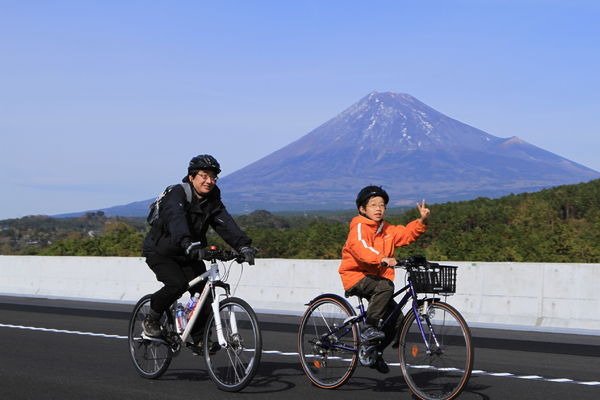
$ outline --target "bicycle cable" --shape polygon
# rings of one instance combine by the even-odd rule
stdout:
[[[244,264],[242,263],[240,264],[239,264],[241,268],[239,276],[237,281],[232,291],[232,296],[236,294],[235,293],[241,280],[241,278],[243,274]],[[232,263],[233,265],[233,260]]]
[[[232,262],[228,264],[227,264],[224,262],[222,262],[223,267],[224,271],[223,275],[221,277],[221,281],[225,282],[228,280],[231,268],[231,266]]]

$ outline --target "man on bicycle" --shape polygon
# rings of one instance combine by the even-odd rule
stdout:
[[[164,197],[160,201],[160,209],[159,218],[144,239],[142,255],[146,257],[146,262],[155,274],[158,281],[165,285],[152,295],[150,312],[143,322],[144,333],[148,336],[157,337],[162,334],[159,320],[164,311],[186,291],[189,280],[207,271],[203,261],[204,249],[207,244],[206,234],[209,227],[213,228],[229,245],[245,257],[245,261],[253,266],[255,249],[251,247],[251,240],[238,226],[221,201],[220,191],[216,184],[221,169],[216,159],[210,155],[198,155],[189,162],[187,175],[181,180],[190,187],[192,193],[191,202],[187,198],[184,187],[180,185],[174,185],[171,190],[165,191]],[[195,344],[199,345],[202,335],[202,325],[210,311],[210,307],[203,307],[202,314],[191,334]],[[191,288],[190,292],[202,292],[206,280]]]
[[[379,186],[366,186],[357,194],[356,203],[359,214],[351,220],[349,234],[342,252],[342,260],[339,271],[346,294],[350,296],[354,295],[367,299],[369,303],[366,318],[366,327],[360,338],[366,342],[381,342],[378,348],[381,352],[392,341],[391,332],[385,333],[379,330],[379,322],[397,305],[393,299],[394,287],[393,281],[395,274],[393,267],[397,264],[394,255],[395,248],[410,244],[425,232],[430,211],[425,205],[425,201],[417,205],[421,217],[404,226],[400,225],[391,225],[383,220],[389,199],[388,194]],[[380,354],[372,367],[383,373],[387,373],[389,368]],[[382,262],[388,265],[383,267]]]

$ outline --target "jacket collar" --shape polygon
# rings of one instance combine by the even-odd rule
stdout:
[[[359,223],[361,223],[368,226],[372,229],[376,231],[376,235],[382,231],[385,222],[383,220],[379,223],[368,218],[362,215],[358,215],[352,219],[351,226],[353,226]]]

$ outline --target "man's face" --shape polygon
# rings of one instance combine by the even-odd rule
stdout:
[[[386,208],[385,202],[383,198],[379,196],[377,196],[369,199],[367,203],[364,207],[360,207],[360,211],[364,214],[370,219],[379,222],[383,219],[385,214]]]
[[[204,195],[208,194],[214,187],[218,179],[217,175],[212,171],[201,170],[194,176],[190,175],[189,178],[195,189],[199,194]]]

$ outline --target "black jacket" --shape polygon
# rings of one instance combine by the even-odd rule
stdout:
[[[185,249],[182,244],[188,239],[192,242],[201,242],[203,246],[207,245],[206,233],[210,225],[232,248],[238,250],[245,246],[251,246],[251,240],[239,227],[232,217],[227,211],[221,200],[220,191],[216,185],[206,197],[200,199],[193,194],[191,203],[187,202],[185,191],[181,186],[177,185],[161,199],[159,218],[145,238],[143,245],[143,256],[157,254],[169,257],[185,257]]]

